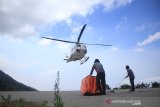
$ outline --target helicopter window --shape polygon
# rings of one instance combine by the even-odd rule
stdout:
[[[83,44],[82,47],[86,48],[85,44],[84,46]]]
[[[75,46],[70,50],[73,51],[76,49],[77,45]]]
[[[77,47],[81,47],[81,45],[80,44],[76,44]]]

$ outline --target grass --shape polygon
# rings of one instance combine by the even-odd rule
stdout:
[[[11,101],[11,97],[9,94],[6,98],[3,96],[1,96],[2,102],[0,102],[0,107],[47,107],[48,101],[44,101],[40,104],[35,102],[28,102],[21,98],[18,100]]]
[[[11,101],[13,102],[6,103],[2,102],[1,104],[0,102],[0,107],[41,107],[41,105],[39,105],[33,102],[23,102],[15,101]]]

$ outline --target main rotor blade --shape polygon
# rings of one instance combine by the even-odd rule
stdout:
[[[93,45],[106,46],[113,46],[111,45],[99,44],[93,44],[83,43],[79,43],[82,44],[89,45]]]
[[[81,36],[86,26],[86,23],[81,30],[81,31],[78,37],[76,44],[79,44]]]
[[[77,42],[68,41],[64,40],[56,39],[45,37],[40,37],[42,38],[51,40],[63,42],[68,43],[75,43]]]

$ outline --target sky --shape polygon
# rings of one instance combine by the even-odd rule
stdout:
[[[103,65],[106,75],[106,83],[112,88],[116,87],[119,83],[127,74],[125,67],[128,64],[135,74],[135,84],[143,82],[147,83],[155,81],[160,82],[160,8],[160,0],[67,0],[67,2],[63,0],[13,0],[0,0],[0,69],[2,70],[13,78],[22,83],[42,91],[51,91],[53,90],[58,70],[60,73],[60,90],[65,91],[80,90],[81,83],[82,79],[89,75],[92,66],[95,59],[98,58]],[[41,38],[42,36],[73,41],[77,41],[78,36],[82,27],[85,24],[87,24],[82,36],[80,42],[91,43],[99,43],[112,45],[111,47],[91,46],[87,46],[87,52],[86,56],[90,57],[88,61],[81,66],[79,61],[67,63],[63,60],[66,55],[70,55],[70,50],[75,44],[71,44],[58,42],[48,40]],[[121,83],[124,84],[129,84],[129,80],[128,78]],[[95,70],[93,75],[96,75]]]

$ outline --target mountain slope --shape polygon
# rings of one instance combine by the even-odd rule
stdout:
[[[37,90],[29,86],[27,86],[19,82],[18,82],[8,75],[6,74],[1,70],[0,71],[0,91],[35,91]]]

